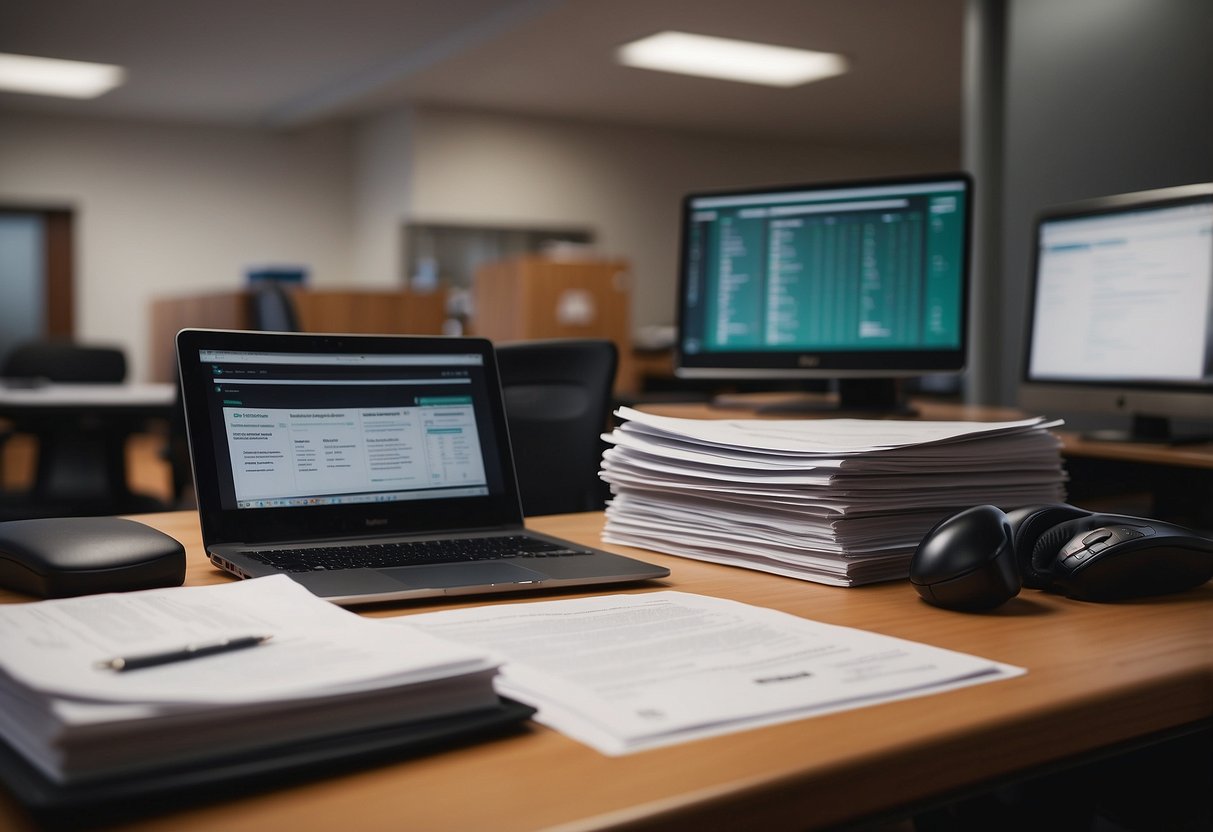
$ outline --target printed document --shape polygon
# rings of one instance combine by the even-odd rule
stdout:
[[[397,620],[404,625],[501,655],[505,661],[496,681],[498,692],[538,708],[536,720],[606,754],[617,755],[698,738],[1022,675],[1024,670],[981,658],[861,630],[816,622],[778,611],[673,590],[465,609],[411,615]]]
[[[316,597],[285,574],[241,582],[118,593],[0,606],[0,668],[18,682],[42,693],[95,701],[153,703],[241,703],[274,701],[329,692],[391,686],[482,670],[494,666],[486,655],[421,635],[402,640],[400,632]],[[127,673],[97,667],[97,662],[120,656],[156,652],[229,637],[263,634],[273,636],[264,646]]]

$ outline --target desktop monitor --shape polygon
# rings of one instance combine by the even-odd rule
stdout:
[[[1059,415],[1065,413],[1131,416],[1128,429],[1092,432],[1100,439],[1172,440],[1173,419],[1207,420],[1213,430],[1213,183],[1209,183],[1115,195],[1047,209],[1037,219],[1019,403],[1022,408]]]
[[[683,200],[675,372],[679,377],[739,381],[758,379],[829,380],[838,387],[838,412],[907,412],[900,382],[905,377],[961,372],[966,362],[972,179],[963,173],[689,194]],[[801,404],[791,401],[775,406],[792,410]]]

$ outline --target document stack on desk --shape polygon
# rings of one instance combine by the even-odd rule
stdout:
[[[620,407],[621,426],[604,437],[612,446],[604,454],[601,476],[612,488],[603,540],[840,586],[906,578],[914,548],[933,524],[951,512],[986,502],[1005,508],[1027,504],[1065,501],[1065,476],[1058,439],[1048,430],[1062,423],[1036,418],[1005,422],[939,422],[912,420],[813,419],[795,420],[710,420],[664,417]]]
[[[331,751],[346,738],[494,708],[501,703],[492,686],[498,663],[485,652],[355,614],[318,598],[285,575],[211,586],[181,587],[0,606],[0,734],[4,747],[2,779],[12,784],[13,760],[22,758],[52,784],[120,783],[221,760],[235,771],[273,768],[273,749],[295,749],[304,741],[323,741]],[[211,647],[190,658],[186,645],[219,645],[226,639],[248,639],[226,647]],[[250,768],[249,761],[269,749],[271,762]]]

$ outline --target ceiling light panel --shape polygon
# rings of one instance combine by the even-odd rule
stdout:
[[[666,31],[626,44],[617,50],[619,63],[633,67],[781,87],[791,87],[841,74],[847,71],[847,61],[842,55],[673,31]]]
[[[0,89],[5,91],[83,99],[96,97],[120,85],[125,79],[125,70],[119,66],[12,54],[0,53]]]

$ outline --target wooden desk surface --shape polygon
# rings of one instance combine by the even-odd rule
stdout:
[[[539,725],[515,736],[297,786],[145,819],[122,828],[134,830],[328,830],[345,828],[438,830],[751,829],[814,829],[891,810],[1058,760],[1213,718],[1213,583],[1177,596],[1118,604],[1090,604],[1028,590],[990,614],[962,614],[927,606],[904,582],[844,589],[616,546],[604,547],[670,566],[671,577],[634,592],[665,588],[741,600],[829,623],[852,626],[953,649],[1028,668],[1024,676],[951,692],[852,710],[621,757],[609,758]],[[184,542],[190,557],[186,583],[197,586],[230,580],[204,560],[195,513],[178,512],[138,517]],[[555,592],[447,602],[385,604],[364,611],[369,616],[391,616],[478,603],[514,603],[579,595]],[[560,535],[598,544],[603,516],[591,513],[535,518],[530,525]],[[0,829],[29,829],[10,797],[0,791]],[[29,599],[0,589],[0,603]]]

